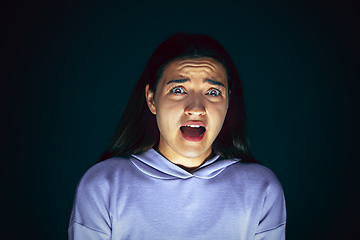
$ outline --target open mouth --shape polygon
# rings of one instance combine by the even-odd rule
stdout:
[[[196,125],[188,125],[180,127],[181,132],[185,135],[191,138],[197,138],[202,136],[206,130],[205,127]]]

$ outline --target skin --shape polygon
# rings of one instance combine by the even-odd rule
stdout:
[[[157,151],[170,161],[188,171],[192,171],[199,167],[202,163],[212,156],[212,144],[219,133],[222,127],[227,111],[229,94],[226,71],[222,64],[211,58],[196,58],[194,59],[182,59],[171,61],[164,70],[162,78],[159,80],[156,91],[156,95],[146,86],[145,93],[148,106],[150,110],[156,117],[158,126],[160,133],[159,145]],[[193,120],[206,125],[206,131],[202,140],[198,142],[187,141],[181,134],[180,127],[188,122]]]

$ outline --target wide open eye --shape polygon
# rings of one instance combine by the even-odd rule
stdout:
[[[216,89],[211,89],[205,94],[207,95],[214,96],[218,96],[222,94],[222,92],[220,90]]]
[[[170,92],[176,94],[176,95],[181,94],[183,94],[187,92],[183,89],[185,88],[179,87],[175,87],[171,89]]]

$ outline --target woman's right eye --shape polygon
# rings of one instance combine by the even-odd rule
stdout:
[[[187,92],[181,87],[175,87],[171,89],[170,92],[176,94],[176,95],[181,94],[183,94]]]

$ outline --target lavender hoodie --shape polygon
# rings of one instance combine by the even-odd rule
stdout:
[[[138,240],[184,240],[189,239],[196,240],[200,239],[209,240],[237,239],[242,240],[270,240],[285,239],[286,209],[283,191],[280,183],[274,174],[267,168],[258,164],[250,163],[243,163],[238,159],[223,159],[217,156],[206,162],[194,172],[190,173],[167,160],[153,149],[139,155],[133,155],[128,158],[115,157],[99,163],[88,170],[82,178],[77,189],[68,230],[69,239],[82,240],[102,239],[121,240],[125,239]]]

